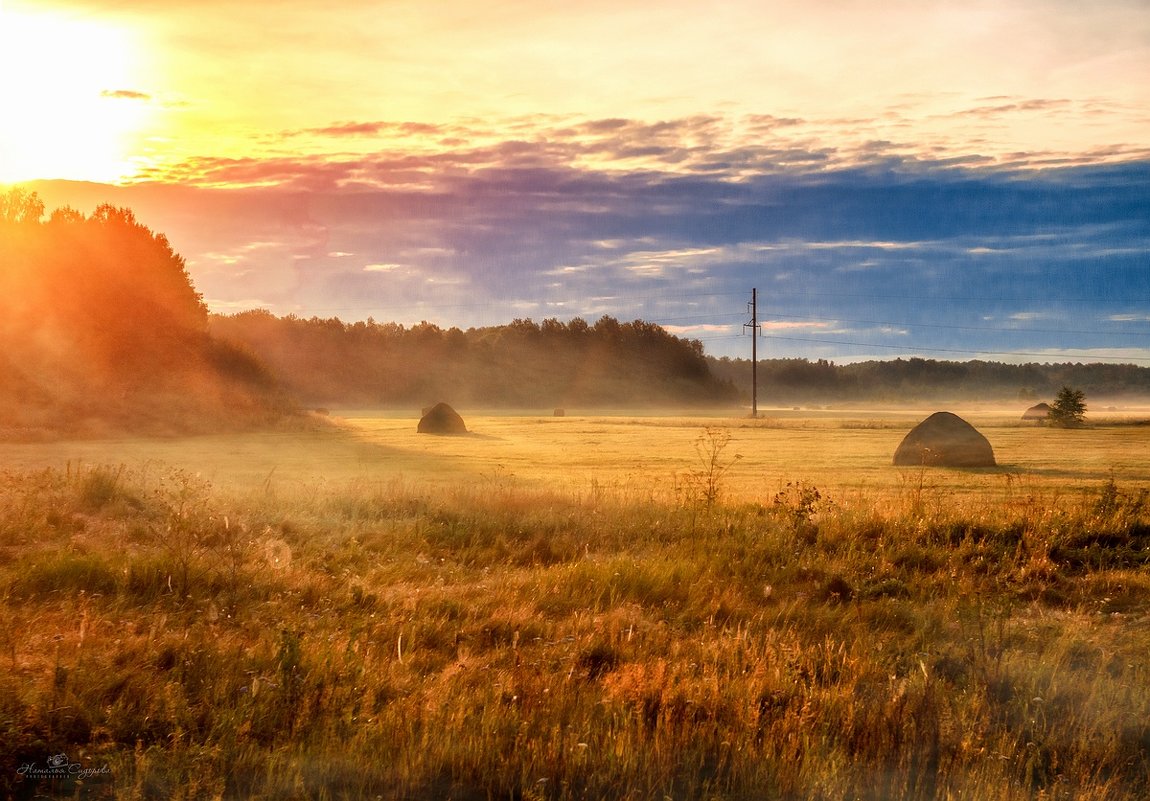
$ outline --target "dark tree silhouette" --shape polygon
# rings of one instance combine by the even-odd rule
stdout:
[[[567,324],[552,318],[539,323],[519,318],[504,326],[444,330],[427,322],[409,328],[393,323],[360,322],[348,324],[334,319],[276,317],[263,310],[211,318],[212,334],[250,350],[267,363],[301,399],[321,407],[348,403],[425,406],[441,398],[451,398],[454,404],[532,407],[728,403],[735,398],[733,387],[711,375],[700,342],[679,339],[656,325],[641,321],[622,323],[606,317],[591,325],[577,317]]]
[[[58,209],[44,222],[44,205],[36,194],[16,189],[0,194],[0,364],[8,380],[0,387],[0,429],[27,426],[64,430],[97,421],[119,428],[198,428],[228,419],[235,412],[269,411],[273,385],[269,376],[250,356],[210,338],[207,332],[208,311],[192,284],[183,261],[165,237],[140,224],[130,210],[103,204],[87,217],[72,209]]]
[[[1049,413],[1049,419],[1052,425],[1063,427],[1075,427],[1083,424],[1086,410],[1085,395],[1081,390],[1073,389],[1067,386],[1063,386],[1051,407]]]
[[[1076,363],[1014,364],[980,361],[952,362],[913,358],[837,365],[824,360],[788,359],[765,359],[758,364],[759,398],[778,403],[851,401],[906,402],[1006,400],[1032,403],[1036,398],[1054,395],[1061,386],[1077,386],[1088,396],[1142,401],[1150,392],[1150,368],[1131,364]],[[724,358],[708,360],[713,374],[745,389],[748,400],[751,369],[749,360]]]

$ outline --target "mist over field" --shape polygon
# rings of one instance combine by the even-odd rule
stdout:
[[[622,786],[646,798],[1027,798],[1056,788],[1069,796],[1132,801],[1150,789],[1150,643],[1145,643],[1149,410],[1135,408],[1150,371],[1132,365],[959,363],[917,359],[851,364],[772,358],[758,364],[763,413],[748,414],[749,361],[708,358],[704,344],[645,321],[525,319],[477,329],[273,315],[265,310],[211,316],[173,247],[124,208],[46,212],[35,193],[0,194],[0,371],[0,645],[10,666],[0,680],[0,789],[11,795],[50,791],[97,798],[612,798]],[[933,441],[909,467],[891,464],[909,430],[940,403],[960,412],[986,441],[989,467],[949,469]],[[424,434],[418,410],[447,399],[463,414],[453,435]],[[1020,413],[1037,400],[1085,397],[1066,383],[1089,388],[1091,404],[1030,422]]]
[[[1134,801],[1150,791],[1150,710],[1148,438],[1145,368],[1119,365],[1013,365],[903,360],[842,365],[798,359],[760,363],[761,417],[748,416],[748,361],[708,359],[704,347],[647,322],[527,320],[468,330],[252,313],[209,316],[168,243],[117,208],[38,219],[35,198],[22,198],[31,216],[0,224],[5,292],[0,500],[0,709],[0,791],[98,798],[544,798],[669,797],[822,799],[1081,798]],[[908,431],[939,406],[961,413],[993,447],[993,468],[895,467],[891,458]],[[1021,411],[1067,383],[1089,388],[1085,423],[1065,428],[1021,420]],[[450,437],[417,433],[418,409],[444,397],[458,404],[467,432]],[[58,315],[36,316],[36,297],[60,302]]]
[[[1149,427],[1117,416],[1077,429],[1042,428],[997,411],[961,409],[992,443],[999,466],[986,469],[894,468],[890,455],[922,411],[889,409],[868,412],[778,411],[761,420],[720,415],[480,415],[465,411],[468,435],[417,434],[414,413],[347,412],[336,428],[0,445],[0,584],[3,646],[11,668],[0,676],[0,700],[14,713],[1,727],[0,784],[17,793],[31,786],[20,765],[45,766],[45,748],[91,771],[88,790],[126,799],[142,784],[150,797],[514,797],[530,792],[549,798],[610,797],[621,787],[677,797],[936,799],[940,797],[1030,799],[1040,789],[1125,801],[1145,795],[1150,736],[1146,490]]]
[[[103,205],[87,217],[69,208],[56,210],[48,217],[37,195],[16,188],[0,196],[0,333],[4,346],[0,358],[4,379],[0,389],[0,427],[8,436],[42,437],[126,431],[172,432],[242,427],[277,416],[287,409],[273,379],[259,362],[207,335],[207,311],[186,272],[183,260],[165,239],[137,221],[130,210]]]
[[[0,770],[0,799],[69,798],[90,801],[591,801],[1143,801],[1150,796],[1150,190],[1150,5],[1136,0],[915,2],[624,0],[576,3],[267,0],[0,0]]]

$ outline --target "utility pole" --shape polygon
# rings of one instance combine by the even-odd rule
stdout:
[[[757,341],[759,334],[760,326],[757,319],[757,289],[753,287],[751,303],[747,306],[751,317],[750,323],[744,325],[744,332],[747,328],[751,328],[752,345],[752,418],[757,418]]]

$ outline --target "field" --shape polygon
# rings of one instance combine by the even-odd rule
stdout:
[[[1013,409],[957,409],[992,441],[1000,467],[980,470],[895,469],[890,458],[905,432],[928,410],[776,410],[758,421],[721,415],[465,415],[471,436],[417,436],[411,415],[345,411],[331,427],[232,436],[0,445],[0,595],[0,789],[96,798],[1137,799],[1150,795],[1150,448],[1150,430],[1137,411],[1093,415],[1087,429],[1024,427]],[[52,773],[48,759],[61,753],[76,770]]]
[[[339,413],[343,430],[206,436],[184,439],[135,439],[0,446],[0,462],[11,469],[123,464],[141,470],[175,465],[198,474],[220,488],[240,492],[273,487],[307,493],[403,479],[427,487],[481,484],[495,476],[514,477],[517,485],[581,492],[594,484],[621,489],[638,485],[644,494],[669,488],[684,474],[700,468],[696,442],[708,426],[731,434],[725,457],[740,456],[723,481],[733,498],[760,500],[799,478],[841,494],[882,499],[899,492],[912,476],[891,466],[891,455],[907,431],[933,410],[886,409],[859,411],[770,411],[755,421],[721,414],[638,416],[624,414],[562,417],[496,414],[467,417],[472,437],[417,436],[411,414],[350,410]],[[1000,493],[1015,480],[1054,491],[1092,489],[1109,478],[1150,483],[1150,459],[1145,457],[1150,427],[1134,424],[1150,417],[1150,409],[1093,416],[1094,427],[1086,430],[1047,429],[1020,423],[1015,409],[962,409],[958,410],[990,438],[1000,467],[990,471],[934,471],[942,494]]]

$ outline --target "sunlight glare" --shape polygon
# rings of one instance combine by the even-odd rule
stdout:
[[[135,171],[130,152],[133,137],[140,129],[148,112],[147,97],[136,89],[139,72],[137,47],[127,32],[89,19],[15,12],[0,6],[0,119],[0,183],[57,178],[118,183]]]

